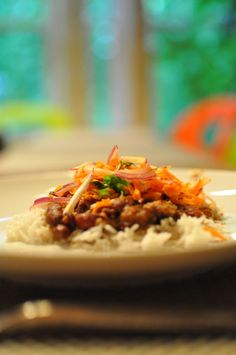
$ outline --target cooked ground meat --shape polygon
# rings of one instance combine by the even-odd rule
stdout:
[[[74,230],[76,228],[76,224],[74,215],[73,214],[69,214],[68,213],[64,214],[62,219],[62,223],[67,226],[70,230]]]
[[[152,224],[158,224],[164,218],[171,217],[176,220],[184,213],[190,216],[200,217],[204,215],[211,218],[213,213],[210,208],[201,209],[195,206],[177,206],[169,200],[159,200],[148,202],[139,203],[130,196],[122,196],[124,195],[111,199],[111,204],[108,206],[102,206],[94,212],[91,207],[92,203],[96,202],[92,196],[87,199],[82,199],[74,214],[63,214],[63,208],[58,204],[54,203],[50,204],[46,212],[46,221],[50,225],[56,240],[68,237],[75,229],[86,230],[96,225],[103,223],[109,224],[118,230],[122,230],[126,227],[130,227],[135,224],[139,224],[142,229]]]
[[[149,224],[154,224],[156,219],[155,215],[150,211],[145,209],[142,205],[137,205],[135,206],[125,206],[120,216],[120,226],[122,229],[126,227],[129,227],[135,224],[139,224],[141,228]]]
[[[56,203],[51,203],[48,207],[46,211],[46,219],[47,223],[51,226],[53,231],[57,234],[61,234],[62,232],[62,226],[66,226],[69,231],[73,231],[74,230],[76,226],[74,216],[69,214],[63,214],[63,210],[62,206]],[[58,228],[56,227],[61,226]]]
[[[202,207],[199,207],[191,205],[186,205],[178,207],[180,215],[185,213],[187,215],[192,217],[196,217],[198,218],[202,216],[206,216],[207,218],[211,218],[216,219],[214,218],[218,216],[215,216],[214,212],[211,208],[206,206]]]
[[[55,226],[61,223],[62,222],[63,214],[63,209],[61,205],[56,203],[50,203],[46,211],[46,219],[47,223],[51,226]]]
[[[62,240],[66,238],[71,234],[71,230],[66,225],[62,224],[58,224],[58,225],[52,227],[52,231],[53,233],[54,239],[58,241]]]
[[[129,205],[134,205],[136,203],[132,197],[133,196],[119,196],[118,198],[114,198],[111,202],[111,207],[115,209],[117,211],[121,211],[125,206]]]
[[[177,218],[178,216],[177,211],[177,207],[169,201],[159,201],[150,202],[143,204],[131,206],[125,206],[120,216],[120,228],[129,227],[134,224],[138,224],[142,227],[146,227],[147,225],[159,223],[161,219],[169,217]]]
[[[201,210],[203,214],[204,215],[208,218],[211,218],[215,220],[221,220],[222,218],[222,213],[220,211],[212,209],[212,208],[204,206],[204,207],[201,208]]]
[[[75,215],[75,219],[76,225],[79,229],[86,230],[92,227],[96,224],[96,221],[98,217],[97,215],[92,214],[88,211],[87,211],[83,213],[78,213]]]
[[[76,210],[77,213],[82,213],[88,210],[89,210],[91,205],[99,200],[99,199],[94,196],[90,196],[86,198],[81,198],[77,207]]]

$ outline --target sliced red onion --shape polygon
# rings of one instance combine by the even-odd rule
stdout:
[[[133,156],[121,156],[120,159],[121,161],[134,163],[135,164],[140,164],[142,165],[147,164],[147,159],[145,157]]]
[[[71,199],[71,197],[54,197],[52,198],[53,202],[67,204]]]
[[[64,185],[58,190],[54,192],[56,196],[61,197],[63,197],[66,192],[68,192],[73,188],[78,187],[78,185],[74,182],[70,183],[69,183],[65,185]]]
[[[117,165],[118,161],[119,161],[118,152],[118,147],[119,146],[115,145],[112,150],[108,157],[108,159],[107,164],[110,165]]]
[[[52,198],[48,197],[41,197],[35,200],[32,207],[34,207],[38,205],[47,203],[52,202]]]
[[[113,174],[123,179],[132,180],[139,179],[146,180],[151,179],[156,177],[156,174],[154,170],[149,166],[145,166],[145,167],[134,169],[122,169],[114,173],[116,174]]]
[[[110,170],[101,168],[97,168],[96,165],[92,164],[85,166],[83,169],[85,172],[89,174],[89,173],[93,172],[93,177],[96,178],[103,177],[108,175],[112,175],[114,172]]]
[[[93,162],[91,161],[87,161],[89,162],[85,162],[77,166],[72,168],[71,170],[74,171],[80,170],[84,168],[85,166],[93,164]]]
[[[41,197],[35,200],[32,207],[35,207],[41,205],[47,204],[52,202],[64,204],[69,204],[67,203],[71,200],[70,199],[69,197],[55,197],[43,196],[45,197]]]

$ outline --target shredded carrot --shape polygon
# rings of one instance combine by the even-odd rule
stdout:
[[[137,201],[141,199],[141,193],[139,189],[137,188],[135,188],[132,194],[133,199]]]
[[[199,179],[193,183],[186,183],[185,185],[188,190],[192,193],[196,195],[197,195],[202,192],[203,187],[209,182],[209,179],[205,178],[201,178]]]
[[[221,240],[226,240],[226,237],[222,235],[219,231],[212,227],[208,226],[204,226],[204,230],[205,230],[211,233],[212,235],[213,236]]]
[[[147,192],[142,195],[143,199],[148,200],[160,200],[162,195],[161,194],[160,192],[154,191],[149,191]]]
[[[158,175],[163,178],[170,181],[177,183],[181,183],[181,181],[174,175],[169,171],[168,167],[164,167],[160,169],[158,169],[157,174]]]
[[[84,163],[75,168],[74,180],[79,186],[91,169],[94,171],[93,175],[94,179],[99,181],[102,183],[105,176],[116,174],[121,171],[126,176],[129,183],[126,187],[126,193],[132,196],[134,200],[138,201],[144,199],[158,200],[165,194],[176,205],[204,206],[208,205],[203,189],[208,180],[204,178],[200,178],[194,182],[188,183],[183,182],[170,172],[169,167],[165,166],[160,168],[149,164],[145,158],[141,157],[123,156],[119,156],[118,151],[118,147],[114,146],[108,158],[107,162],[101,161]],[[95,206],[95,210],[104,204],[109,206],[109,202],[112,197],[110,195],[110,199],[102,198],[101,203]],[[152,173],[148,179],[144,179],[141,177],[151,170]],[[126,161],[134,164],[123,167],[121,163]],[[90,185],[87,190],[96,189],[95,185]],[[72,195],[76,192],[76,188],[69,191]],[[121,175],[120,175],[121,178],[127,179]]]
[[[102,200],[97,202],[93,205],[92,206],[92,210],[94,213],[98,212],[98,210],[104,207],[109,207],[111,204],[111,199],[102,199]]]
[[[162,192],[164,184],[162,181],[157,178],[150,180],[149,185],[149,189],[155,191]]]
[[[76,171],[74,175],[74,181],[78,183],[82,183],[81,182],[87,175],[87,173],[82,169],[80,169]]]
[[[110,153],[108,157],[107,163],[113,171],[120,162],[120,159],[118,154],[118,150],[119,150],[117,145],[115,145]]]
[[[97,162],[96,163],[96,167],[100,168],[104,168],[104,164],[105,166],[104,162],[100,161],[99,161]]]

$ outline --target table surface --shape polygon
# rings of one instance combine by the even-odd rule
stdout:
[[[235,355],[236,351],[236,340],[232,338],[224,337],[216,339],[201,337],[194,338],[178,337],[170,339],[169,337],[163,337],[151,339],[148,337],[144,337],[128,339],[120,337],[106,339],[107,337],[99,338],[99,337],[80,339],[76,337],[69,339],[64,339],[60,337],[61,340],[56,339],[36,340],[32,339],[18,338],[18,340],[7,340],[0,344],[0,355],[11,355],[15,354],[20,355],[55,355],[59,354],[72,355],[78,354],[95,355],[105,355],[103,354],[116,355],[124,354],[131,355],[142,355],[146,354],[153,355],[209,355],[215,354],[220,355]]]
[[[30,299],[39,299],[46,298],[55,301],[62,299],[80,304],[94,302],[94,298],[99,304],[134,306],[149,309],[170,309],[173,314],[179,309],[199,312],[211,310],[213,316],[221,311],[228,311],[236,315],[236,264],[223,269],[213,270],[180,280],[165,281],[146,285],[93,288],[78,288],[52,287],[39,285],[19,284],[6,280],[0,280],[1,293],[0,300],[0,307],[2,311],[8,309],[15,304]],[[32,354],[57,354],[59,349],[67,354],[72,354],[79,351],[89,354],[103,354],[107,352],[114,354],[124,353],[129,354],[191,354],[232,354],[236,354],[236,329],[225,328],[227,317],[217,332],[210,329],[201,329],[196,332],[187,330],[181,331],[148,334],[142,333],[125,334],[121,332],[110,333],[106,331],[100,332],[75,330],[69,331],[65,328],[59,330],[11,334],[0,336],[0,354],[13,354],[17,350],[17,354],[28,354],[30,349]]]

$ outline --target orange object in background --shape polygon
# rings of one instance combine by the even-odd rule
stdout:
[[[235,131],[236,134],[236,95],[226,95],[211,97],[203,100],[193,105],[180,115],[173,130],[172,135],[173,140],[195,150],[209,152],[216,157],[225,158],[230,155],[229,149]]]

